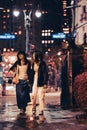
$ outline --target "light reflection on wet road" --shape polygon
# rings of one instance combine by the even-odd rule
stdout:
[[[76,115],[82,114],[82,112],[78,110],[77,111],[67,110],[61,110],[61,108],[59,104],[59,95],[54,95],[54,94],[52,95],[47,95],[46,97],[45,110],[44,114],[46,119],[45,120],[43,123],[38,122],[38,120],[36,121],[30,121],[30,120],[29,116],[31,115],[31,111],[32,105],[31,103],[29,104],[28,105],[26,113],[26,116],[22,117],[22,118],[20,117],[18,118],[19,111],[16,105],[16,100],[15,96],[11,97],[13,96],[1,97],[0,98],[0,130],[49,130],[47,129],[54,130],[75,130],[73,129],[80,130],[87,130],[87,119],[82,119],[78,120],[76,119]],[[38,113],[38,105],[37,107],[37,115]]]

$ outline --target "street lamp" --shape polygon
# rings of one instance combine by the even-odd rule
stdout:
[[[36,10],[35,14],[37,18],[41,17],[41,15],[42,15],[40,10]]]
[[[24,24],[26,32],[26,51],[25,49],[27,55],[28,53],[28,51],[30,51],[29,36],[29,29],[31,25],[32,17],[32,11],[30,10],[31,11],[25,10],[23,10],[24,18]],[[37,18],[41,17],[41,11],[40,10],[36,10],[35,13],[35,15]],[[13,12],[13,14],[14,16],[18,17],[20,13],[19,10],[15,9]]]
[[[16,9],[13,11],[13,15],[16,17],[18,17],[20,15],[20,11]]]
[[[27,10],[23,10],[24,16],[24,22],[26,33],[26,52],[27,54],[29,50],[30,52],[29,43],[29,29],[31,24],[29,23],[32,21],[31,17],[32,11],[28,12]]]

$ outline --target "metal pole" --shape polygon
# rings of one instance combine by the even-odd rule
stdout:
[[[29,30],[30,24],[29,13],[28,15],[26,10],[22,11],[24,12],[24,21],[26,33],[26,54],[28,54],[29,50]]]
[[[29,49],[29,28],[27,24],[26,29],[26,55],[28,53]]]
[[[72,9],[72,38],[74,38],[74,43],[75,41],[75,35],[74,37],[75,29],[75,7],[76,9],[75,5],[75,1],[73,0],[71,0],[71,5],[74,7],[70,9]]]

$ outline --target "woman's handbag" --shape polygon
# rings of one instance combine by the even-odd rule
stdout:
[[[16,74],[12,81],[13,84],[18,84],[19,82],[18,76]]]
[[[18,64],[17,67],[16,73],[12,80],[13,85],[14,84],[18,84],[19,83],[18,72]]]

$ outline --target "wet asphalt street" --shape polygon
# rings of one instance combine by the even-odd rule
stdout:
[[[66,110],[62,110],[60,106],[60,93],[58,92],[54,93],[48,93],[46,94],[45,105],[45,109],[44,116],[45,114],[45,119],[43,123],[41,123],[37,120],[33,121],[30,121],[31,112],[32,104],[33,103],[29,103],[27,108],[26,115],[26,116],[22,118],[18,118],[19,111],[16,105],[16,100],[15,96],[6,96],[0,97],[0,130],[75,130],[87,130],[87,117],[83,118],[80,118],[76,119],[76,116],[84,114],[79,109],[75,110],[77,109]],[[38,113],[38,100],[37,102],[37,115]]]

